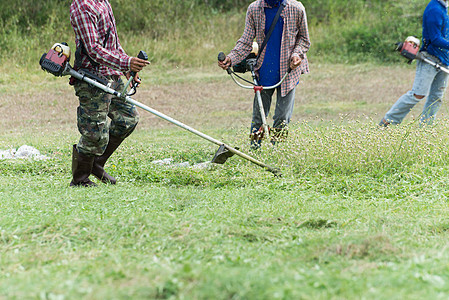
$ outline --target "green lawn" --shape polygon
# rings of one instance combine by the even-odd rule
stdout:
[[[383,130],[375,127],[377,116],[342,117],[337,114],[345,105],[329,103],[331,117],[320,119],[323,104],[308,107],[319,117],[292,123],[287,142],[272,146],[266,145],[259,151],[249,151],[247,136],[248,111],[230,112],[231,116],[241,117],[244,121],[231,128],[219,123],[198,121],[193,125],[211,136],[221,139],[264,162],[282,168],[283,176],[277,177],[235,155],[224,164],[205,169],[156,165],[153,161],[171,157],[175,163],[188,162],[192,165],[210,160],[218,147],[173,126],[154,126],[151,119],[143,119],[143,123],[111,158],[106,167],[119,180],[116,186],[99,185],[96,189],[69,188],[70,176],[71,146],[79,137],[73,120],[37,124],[30,119],[21,126],[13,126],[13,117],[5,112],[1,115],[6,129],[0,135],[0,149],[16,148],[24,144],[38,148],[49,160],[0,160],[0,299],[439,299],[447,299],[449,292],[449,210],[448,206],[449,186],[449,121],[441,117],[435,126],[421,128],[410,117],[404,125]],[[219,79],[206,75],[184,79],[196,90],[195,82],[217,83]],[[365,111],[381,105],[360,99]],[[307,79],[308,86],[318,86],[320,82],[319,75]],[[384,67],[370,67],[367,72],[382,73]],[[302,115],[304,107],[298,101],[296,115]],[[209,113],[219,116],[221,106]],[[41,89],[56,86],[52,80]],[[11,105],[12,98],[6,97],[5,105]],[[344,67],[337,78],[346,76]],[[201,97],[202,90],[192,91]],[[392,103],[385,102],[379,111]],[[329,101],[326,94],[321,101]]]

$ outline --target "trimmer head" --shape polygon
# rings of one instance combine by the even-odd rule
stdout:
[[[224,164],[228,158],[233,156],[235,154],[226,148],[224,144],[222,144],[217,151],[214,156],[211,162],[213,163],[220,164]],[[237,149],[240,149],[236,147],[235,149],[239,150]]]

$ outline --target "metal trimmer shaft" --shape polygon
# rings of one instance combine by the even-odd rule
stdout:
[[[67,64],[65,74],[70,75],[78,79],[86,82],[102,90],[107,93],[111,94],[117,97],[125,99],[128,102],[163,119],[167,121],[217,145],[259,166],[264,168],[268,171],[272,173],[276,176],[282,176],[281,171],[277,168],[272,167],[242,152],[237,149],[232,147],[197,130],[174,119],[164,114],[133,99],[129,96],[117,91],[90,78],[78,72],[71,68],[69,64]]]

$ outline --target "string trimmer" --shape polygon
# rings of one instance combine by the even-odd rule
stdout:
[[[128,102],[169,122],[215,144],[220,145],[212,160],[213,163],[224,164],[228,158],[235,154],[267,170],[277,176],[281,175],[280,169],[270,166],[228,145],[201,132],[178,121],[158,111],[135,100],[129,97],[134,94],[138,85],[133,85],[133,93],[126,92],[132,77],[122,92],[117,91],[111,88],[111,83],[100,77],[85,70],[75,71],[70,65],[70,56],[71,52],[69,46],[65,43],[55,43],[48,53],[44,53],[40,60],[40,64],[43,70],[48,72],[58,77],[70,75],[79,80],[86,82],[95,87],[107,93],[123,99]],[[141,51],[138,57],[143,58],[147,57],[145,52]]]
[[[408,59],[408,63],[410,63],[414,60],[417,59],[429,64],[437,69],[449,74],[449,69],[425,56],[422,52],[419,51],[420,47],[420,41],[416,37],[410,36],[402,43],[396,43],[397,47],[396,50],[400,52],[401,55]]]
[[[262,90],[267,90],[274,89],[280,86],[292,70],[289,66],[288,70],[278,83],[272,86],[263,86],[259,85],[255,71],[255,67],[257,63],[256,53],[259,51],[258,48],[257,43],[253,43],[253,50],[244,61],[233,67],[233,71],[230,67],[226,70],[236,84],[241,87],[247,89],[253,89],[256,95],[256,97],[262,122],[262,127],[258,130],[258,134],[263,136],[265,132],[268,136],[269,132],[269,127],[268,127],[265,113],[261,95]],[[236,74],[236,72],[241,73],[245,73],[246,71],[250,71],[252,78],[252,82],[249,81]],[[222,62],[225,60],[226,56],[222,51],[218,55],[218,60]],[[236,77],[245,82],[246,82],[252,85],[245,85],[236,80]]]

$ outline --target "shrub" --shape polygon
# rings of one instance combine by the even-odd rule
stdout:
[[[136,0],[132,1],[118,0],[110,0],[118,24],[121,40],[132,43],[161,44],[153,47],[152,59],[159,60],[166,58],[168,63],[200,64],[206,51],[215,51],[214,46],[222,48],[234,44],[243,30],[243,24],[248,1],[238,0],[223,1],[219,0]],[[409,35],[421,36],[422,13],[427,3],[419,0],[400,0],[396,1],[376,0],[345,0],[325,1],[302,0],[307,12],[312,44],[309,54],[310,59],[330,62],[346,62],[353,63],[370,61],[384,63],[401,61],[399,56],[393,52],[394,43],[402,40]],[[23,55],[19,50],[12,54],[12,50],[22,49],[25,42],[29,49],[45,49],[55,41],[73,41],[73,34],[69,20],[69,8],[72,0],[25,0],[18,2],[0,1],[0,58],[8,55],[9,60],[14,59],[20,64],[29,59],[34,61],[41,53]],[[183,52],[196,56],[186,62],[183,58]],[[173,44],[177,47],[188,47],[192,49],[176,49],[173,54]],[[203,45],[208,45],[210,49],[198,51]],[[133,51],[140,46],[130,45]],[[193,47],[198,47],[194,52]]]

